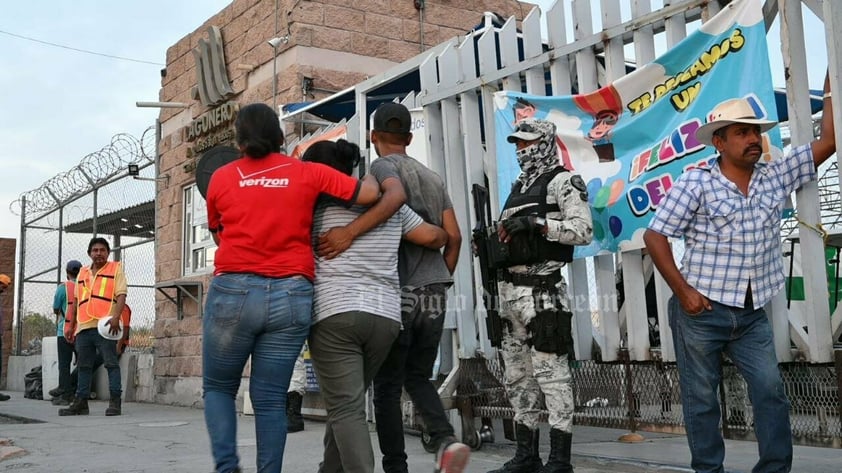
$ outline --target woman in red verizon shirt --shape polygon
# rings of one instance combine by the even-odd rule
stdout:
[[[251,356],[250,397],[254,409],[257,444],[257,470],[263,472],[280,472],[287,433],[285,411],[286,395],[294,363],[309,332],[313,292],[314,258],[311,246],[311,228],[314,205],[322,192],[349,203],[370,204],[378,199],[379,186],[372,177],[360,181],[320,164],[302,162],[278,152],[284,141],[278,117],[268,105],[258,103],[245,106],[240,111],[235,124],[241,158],[218,169],[211,178],[206,199],[209,228],[218,247],[215,257],[215,273],[208,292],[203,323],[203,392],[206,422],[217,473],[240,471],[236,445],[236,421],[235,401],[246,362]]]

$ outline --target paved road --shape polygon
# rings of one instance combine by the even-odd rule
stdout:
[[[107,402],[91,402],[91,416],[73,417],[58,417],[56,408],[47,402],[23,399],[20,393],[10,393],[14,399],[0,403],[0,438],[9,439],[13,446],[0,446],[0,471],[104,473],[167,472],[211,472],[213,468],[201,410],[150,404],[125,403],[120,417],[104,417]],[[686,472],[688,454],[685,437],[665,434],[645,434],[646,441],[637,445],[617,442],[622,431],[578,426],[574,438],[574,465],[577,473],[596,473],[611,472],[644,473]],[[288,436],[284,465],[285,472],[316,472],[321,453],[323,424],[307,420],[305,431]],[[816,473],[839,473],[840,450],[797,447],[794,471]],[[497,468],[514,453],[514,445],[499,437],[495,444],[487,444],[473,453],[467,473],[482,473]],[[749,472],[756,458],[756,443],[728,441],[728,466],[732,472]],[[254,472],[255,443],[253,417],[241,416],[238,439],[244,472]],[[433,456],[425,452],[418,437],[407,435],[410,470],[414,473],[432,472]],[[36,423],[6,423],[3,414],[36,421]],[[542,442],[543,458],[547,457],[548,441]],[[93,451],[80,456],[78,451]]]

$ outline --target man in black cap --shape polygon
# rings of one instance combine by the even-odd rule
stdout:
[[[383,194],[378,203],[345,227],[333,228],[320,237],[319,254],[330,259],[348,248],[353,240],[391,217],[404,202],[427,222],[443,228],[449,237],[443,253],[403,241],[399,252],[398,269],[402,291],[402,330],[374,381],[375,414],[379,443],[383,456],[382,465],[385,473],[403,473],[408,471],[405,449],[400,399],[402,388],[406,389],[424,421],[425,428],[437,450],[435,471],[441,473],[461,473],[469,460],[470,448],[455,440],[453,427],[449,423],[436,389],[430,381],[444,325],[447,289],[452,283],[452,274],[458,261],[461,236],[453,207],[442,178],[405,152],[412,139],[410,113],[404,105],[386,102],[375,111],[370,139],[379,158],[372,162],[370,171],[380,182]]]
[[[76,278],[83,264],[76,260],[70,260],[66,265],[66,281],[60,284],[57,288],[54,296],[53,311],[56,317],[57,333],[57,345],[59,376],[59,385],[47,393],[51,396],[53,405],[69,405],[73,398],[73,391],[71,387],[71,372],[70,367],[74,351],[73,345],[64,336],[65,317],[69,306],[74,304],[75,284]]]

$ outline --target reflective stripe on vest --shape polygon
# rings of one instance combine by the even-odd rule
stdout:
[[[78,298],[77,317],[78,323],[83,324],[92,320],[104,318],[110,315],[111,308],[114,302],[115,276],[120,262],[107,262],[93,277],[89,266],[85,266],[81,269],[77,278],[77,289],[80,293]]]
[[[64,282],[66,290],[66,307],[62,311],[62,316],[66,317],[66,313],[69,308],[69,306],[75,303],[75,282],[69,280]]]

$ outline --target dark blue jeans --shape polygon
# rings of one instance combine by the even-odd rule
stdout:
[[[402,313],[403,327],[374,380],[374,394],[375,416],[379,445],[383,455],[382,464],[385,473],[396,473],[408,471],[404,440],[403,423],[400,401],[403,387],[407,391],[415,407],[420,413],[425,425],[425,431],[430,435],[433,445],[437,445],[447,437],[453,436],[454,431],[446,416],[438,393],[430,380],[442,333],[446,307],[446,286],[442,284],[433,284],[402,294]]]
[[[80,399],[89,399],[93,371],[97,358],[97,351],[102,355],[103,363],[108,373],[109,389],[112,397],[119,397],[122,393],[119,361],[116,351],[116,341],[108,340],[101,336],[96,328],[92,328],[81,331],[76,335],[75,346],[77,357],[78,383],[75,396]]]
[[[235,401],[246,362],[251,357],[249,392],[254,411],[257,446],[257,471],[261,473],[276,473],[281,471],[286,438],[286,396],[293,368],[310,328],[313,292],[312,283],[301,277],[275,279],[249,274],[223,274],[214,278],[209,288],[203,322],[203,392],[206,423],[217,473],[233,472],[239,464],[236,446],[237,419]]]
[[[59,377],[59,388],[62,392],[61,397],[67,398],[72,397],[71,372],[71,366],[74,350],[74,346],[66,340],[64,336],[57,336],[57,346]]]
[[[721,411],[717,394],[721,378],[721,354],[726,352],[747,383],[754,416],[754,427],[759,449],[759,460],[752,473],[790,472],[793,454],[788,402],[779,369],[773,344],[773,335],[765,311],[731,307],[711,301],[713,309],[692,317],[684,311],[675,296],[669,303],[669,317],[674,339],[676,358],[679,371],[683,411],[692,458],[691,467],[698,473],[722,473],[725,449],[720,429]]]

